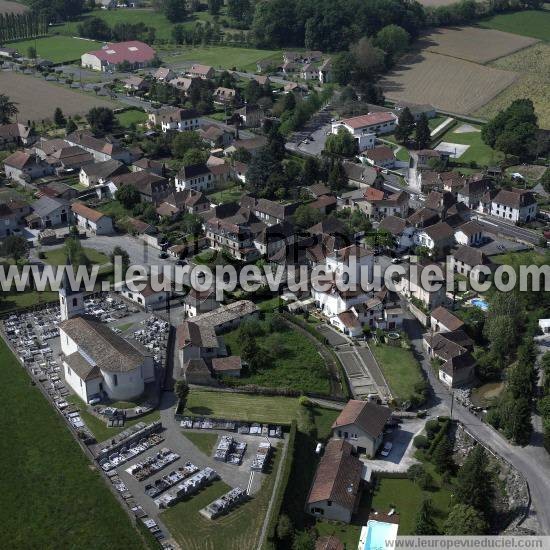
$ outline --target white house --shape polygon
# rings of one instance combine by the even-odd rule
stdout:
[[[148,118],[148,122],[149,126],[160,126],[163,132],[165,133],[169,131],[181,131],[198,130],[200,126],[200,117],[197,111],[193,109],[189,109],[171,108],[149,113]]]
[[[407,220],[398,216],[390,215],[383,218],[378,228],[387,231],[391,233],[395,239],[397,251],[402,251],[407,249],[414,245],[414,240],[415,228],[409,224]]]
[[[146,310],[153,310],[165,307],[171,295],[171,292],[163,289],[153,289],[149,281],[143,280],[134,280],[135,284],[144,287],[139,290],[131,290],[128,285],[123,285],[119,291],[121,295],[139,305]]]
[[[430,313],[430,326],[432,331],[437,332],[451,332],[459,329],[464,326],[464,322],[453,314],[450,310],[442,306],[439,306]]]
[[[81,168],[79,174],[79,183],[85,187],[89,187],[101,184],[106,183],[110,177],[129,172],[127,167],[120,161],[114,159],[87,165]]]
[[[442,252],[453,244],[454,240],[454,229],[445,222],[440,222],[418,231],[414,234],[414,241],[416,245],[428,248],[432,253],[436,255]]]
[[[446,298],[446,287],[444,278],[438,279],[435,277],[430,265],[416,264],[410,264],[405,271],[405,275],[401,279],[399,290],[401,294],[408,298],[413,298],[421,302],[424,308],[429,309],[433,309],[444,303]],[[421,282],[423,277],[429,279],[431,288]],[[424,275],[425,270],[428,270]]]
[[[43,160],[36,154],[29,154],[23,151],[16,151],[10,155],[3,161],[5,174],[8,179],[15,180],[21,183],[25,183],[34,179],[46,176],[53,172],[53,167],[48,163]]]
[[[184,312],[187,317],[195,317],[200,314],[208,312],[219,307],[220,305],[215,298],[215,292],[212,287],[204,291],[198,291],[191,287],[191,289],[184,299]]]
[[[79,227],[96,235],[110,235],[114,233],[113,221],[111,217],[106,215],[99,211],[88,207],[82,203],[77,202],[72,204],[71,207],[75,221]]]
[[[205,164],[197,164],[184,167],[179,171],[175,178],[175,187],[177,192],[186,190],[203,191],[209,191],[214,189],[216,183],[214,175],[209,167]]]
[[[519,222],[523,223],[533,221],[536,217],[538,208],[535,196],[531,191],[519,189],[513,189],[509,190],[501,189],[492,200],[490,214],[516,223]]]
[[[353,135],[358,142],[358,147],[359,151],[374,148],[376,135],[394,132],[398,118],[392,112],[375,112],[338,121],[332,124],[332,133],[337,135],[339,128],[344,128]]]
[[[72,220],[72,212],[68,201],[61,199],[57,199],[46,196],[42,196],[39,200],[32,204],[33,212],[25,218],[30,228],[36,228],[41,229],[66,225]]]
[[[455,239],[458,244],[468,246],[476,246],[482,244],[484,237],[484,227],[479,223],[475,221],[470,221],[456,228],[455,233]]]

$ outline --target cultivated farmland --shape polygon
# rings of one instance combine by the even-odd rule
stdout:
[[[405,57],[404,62],[382,80],[385,96],[394,101],[407,101],[415,103],[430,103],[440,110],[463,114],[468,114],[480,108],[513,83],[517,77],[516,73],[485,66],[452,57],[426,52]]]
[[[0,14],[9,14],[13,13],[16,14],[25,13],[28,9],[28,7],[22,4],[5,0],[0,0]]]
[[[550,44],[540,43],[506,57],[494,61],[491,65],[497,68],[520,72],[520,76],[516,82],[498,95],[494,99],[477,111],[477,114],[483,117],[491,117],[506,108],[514,99],[529,98],[533,101],[541,128],[550,129]]]
[[[95,106],[103,106],[112,108],[117,105],[113,102],[50,83],[40,78],[5,71],[0,73],[0,90],[18,104],[19,112],[18,119],[21,121],[51,119],[56,107],[61,107],[65,115],[84,114],[91,108]]]
[[[434,53],[483,64],[496,59],[516,52],[534,44],[536,39],[508,33],[496,30],[473,27],[464,27],[460,28],[439,28],[419,39],[419,46],[423,49]]]

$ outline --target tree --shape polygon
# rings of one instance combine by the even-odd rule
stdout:
[[[57,107],[54,112],[54,122],[58,128],[61,128],[67,125],[67,121],[60,107]]]
[[[309,228],[317,223],[321,220],[322,216],[319,211],[312,208],[306,204],[302,204],[296,209],[294,217],[294,221],[295,225],[301,228]]]
[[[169,21],[173,23],[184,21],[186,17],[186,7],[187,5],[186,0],[164,0],[163,5],[163,10],[164,14]]]
[[[76,269],[81,266],[86,266],[86,267],[90,265],[90,261],[86,255],[81,243],[78,237],[70,237],[65,240],[64,249],[67,265],[72,265],[74,269]]]
[[[377,47],[385,51],[391,62],[393,62],[407,51],[409,45],[410,37],[409,33],[401,27],[395,24],[391,24],[381,29],[375,36],[374,43]]]
[[[550,193],[550,169],[546,169],[546,170],[544,174],[541,179],[541,183],[544,189],[547,193]]]
[[[172,153],[176,158],[183,159],[186,153],[190,150],[201,150],[205,148],[205,144],[198,133],[195,131],[185,131],[177,133],[172,142]]]
[[[1,247],[2,255],[13,258],[16,261],[20,259],[26,255],[28,250],[28,245],[27,240],[23,237],[15,235],[10,235],[4,239],[3,243]]]
[[[415,132],[414,136],[415,144],[417,149],[422,149],[426,148],[429,144],[431,139],[431,131],[429,125],[428,120],[425,114],[422,112],[415,126]]]
[[[77,26],[77,31],[79,36],[101,41],[107,41],[111,39],[112,35],[112,31],[108,24],[104,19],[97,17],[89,17]]]
[[[249,23],[252,19],[252,9],[251,0],[227,0],[227,11],[229,16],[240,22]]]
[[[399,114],[397,126],[395,132],[395,137],[398,142],[403,144],[407,143],[414,130],[415,126],[415,121],[413,116],[409,108],[405,107]]]
[[[454,462],[452,456],[453,449],[451,443],[447,437],[443,437],[439,442],[436,447],[432,455],[432,459],[436,467],[436,471],[441,474],[445,472],[450,472],[454,467]]]
[[[115,262],[115,258],[120,257],[122,268],[123,273],[127,271],[127,270],[130,265],[130,258],[128,252],[119,246],[115,246],[110,256],[110,260],[113,266]]]
[[[416,515],[414,533],[416,535],[423,536],[436,535],[438,534],[438,530],[433,519],[434,511],[432,501],[424,498]]]
[[[27,56],[29,59],[36,60],[37,56],[37,51],[35,47],[33,46],[29,46],[27,50]]]
[[[186,382],[182,380],[179,380],[175,382],[174,388],[174,392],[180,402],[180,407],[182,411],[185,407],[185,406],[189,393],[189,387]]]
[[[351,157],[357,154],[357,141],[347,129],[340,127],[337,134],[330,134],[327,139],[325,145],[325,151],[331,154],[347,157]]]
[[[457,477],[456,494],[457,501],[473,508],[479,513],[486,516],[490,513],[495,492],[494,484],[492,476],[488,470],[488,461],[486,453],[481,445],[476,445],[470,453],[462,466],[459,470]]]
[[[218,15],[223,4],[223,0],[208,0],[208,10],[211,15]]]
[[[453,536],[484,535],[487,531],[487,524],[483,518],[475,508],[464,504],[458,504],[452,507],[445,523],[444,529],[445,535]]]
[[[258,345],[255,337],[246,331],[240,330],[241,350],[241,355],[248,364],[252,372],[255,372],[259,367],[262,355],[262,351]]]
[[[302,174],[302,178],[303,184],[307,186],[314,184],[318,180],[319,176],[319,167],[317,159],[313,157],[308,156],[305,161],[303,167]]]
[[[19,112],[18,108],[16,103],[10,100],[8,96],[0,93],[0,124],[7,124],[11,122],[13,117]]]
[[[188,166],[200,164],[205,164],[208,158],[208,153],[200,149],[194,148],[187,150],[183,156],[182,161],[182,166]]]
[[[86,118],[91,127],[92,133],[98,136],[102,136],[112,131],[115,121],[113,110],[106,107],[93,107],[86,116]]]
[[[315,550],[315,540],[313,536],[310,532],[306,531],[296,532],[293,542],[292,546],[292,550]]]
[[[125,208],[131,209],[140,202],[140,195],[136,188],[132,185],[124,185],[117,190],[115,194],[115,199],[121,203],[122,203]]]
[[[278,521],[277,526],[276,532],[277,534],[277,538],[281,541],[289,542],[292,537],[293,531],[293,526],[291,521],[287,514],[281,514]]]
[[[72,133],[78,129],[77,125],[76,124],[72,118],[69,118],[67,122],[65,130],[67,136],[68,135]]]
[[[381,49],[374,46],[369,38],[363,37],[357,43],[352,46],[351,51],[355,57],[356,65],[356,71],[355,80],[371,80],[382,71],[384,64],[384,53]]]
[[[534,154],[538,127],[537,120],[533,103],[530,99],[519,99],[512,102],[508,108],[500,112],[482,128],[481,137],[486,144],[501,151],[507,155],[516,155],[522,160],[531,158]]]
[[[346,187],[348,183],[348,177],[341,161],[333,163],[330,169],[327,182],[332,190],[338,191]]]
[[[350,52],[341,52],[334,55],[332,63],[332,71],[334,80],[342,86],[345,86],[352,81],[353,75],[357,68],[357,61],[355,55]]]

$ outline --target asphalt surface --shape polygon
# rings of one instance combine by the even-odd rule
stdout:
[[[515,446],[501,436],[498,432],[455,401],[453,406],[451,395],[436,376],[422,348],[422,328],[416,320],[406,319],[405,324],[405,329],[409,336],[414,349],[433,391],[431,407],[443,405],[450,411],[452,407],[452,417],[462,423],[479,441],[513,465],[517,470],[523,474],[529,485],[533,509],[532,514],[539,523],[541,534],[550,535],[550,456],[542,445],[542,434],[539,427],[535,421],[535,431],[532,437],[530,445],[523,447]]]
[[[478,213],[472,217],[475,218],[487,228],[487,231],[492,232],[497,231],[503,235],[529,243],[534,245],[538,245],[542,235],[535,231],[514,225],[495,217]]]

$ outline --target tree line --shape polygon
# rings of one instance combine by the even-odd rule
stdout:
[[[47,18],[43,15],[37,14],[30,12],[24,13],[8,13],[0,14],[0,44],[16,40],[33,38],[39,36],[46,35],[48,31],[48,23]]]

